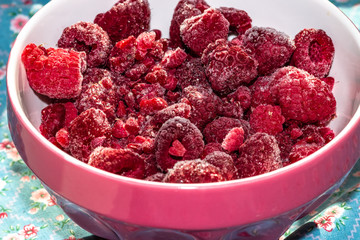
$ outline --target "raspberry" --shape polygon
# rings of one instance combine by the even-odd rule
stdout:
[[[179,85],[182,90],[190,85],[195,86],[209,87],[209,83],[207,81],[206,77],[205,70],[201,62],[200,58],[192,58],[184,62],[176,69],[175,76],[178,80]]]
[[[280,156],[283,163],[283,164],[288,162],[289,155],[292,147],[294,145],[294,141],[291,136],[287,131],[284,131],[276,135],[275,136],[276,139],[280,150]]]
[[[141,83],[137,83],[132,90],[132,92],[134,95],[136,103],[139,104],[142,100],[146,100],[158,97],[164,98],[165,90],[160,84],[153,84]]]
[[[171,46],[175,47],[173,48],[180,47],[184,47],[182,40],[180,36],[180,26],[182,22],[186,19],[194,16],[199,15],[207,8],[209,8],[209,5],[203,0],[180,0],[175,7],[170,26],[170,31],[169,31]]]
[[[26,46],[22,53],[21,59],[25,67],[26,72],[29,84],[33,90],[40,94],[45,95],[51,98],[65,99],[69,99],[77,97],[80,94],[83,78],[82,74],[85,70],[86,63],[84,59],[86,54],[83,52],[78,52],[70,50],[50,48],[46,49],[40,46],[39,47],[32,43]]]
[[[146,181],[158,182],[162,182],[165,176],[165,174],[160,172],[158,172],[145,178]]]
[[[169,169],[168,173],[164,176],[163,182],[172,183],[201,183],[218,182],[226,180],[222,173],[220,169],[209,163],[202,160],[196,159],[198,160],[179,161],[174,165],[173,169]]]
[[[61,128],[69,126],[71,121],[77,116],[77,111],[72,102],[65,103],[57,103],[51,104],[44,108],[41,112],[41,123],[39,128],[41,133],[44,137],[48,139],[55,136],[55,135]]]
[[[183,97],[187,99],[191,106],[191,110],[190,121],[196,125],[200,130],[209,122],[215,118],[217,114],[216,110],[220,100],[212,91],[211,89],[207,89],[202,87],[188,86],[183,91]]]
[[[91,83],[97,83],[104,78],[111,78],[111,74],[109,70],[98,68],[88,68],[84,74],[83,76],[83,80],[82,85],[85,85]]]
[[[140,112],[145,115],[152,115],[168,106],[167,102],[162,98],[158,97],[154,97],[156,98],[148,99],[144,99],[140,101]]]
[[[243,116],[243,109],[242,109],[240,101],[235,101],[232,99],[230,99],[230,100],[225,97],[223,98],[222,98],[220,103],[218,106],[218,115],[220,115],[226,117],[241,119]]]
[[[65,128],[61,128],[60,130],[56,132],[55,136],[56,140],[57,143],[60,144],[61,147],[66,148],[69,146],[69,133]]]
[[[289,159],[290,163],[293,163],[298,161],[308,156],[316,151],[321,148],[321,146],[315,143],[313,143],[299,142],[293,146],[289,154]]]
[[[139,80],[155,63],[155,61],[153,59],[149,57],[150,58],[144,58],[143,60],[135,62],[135,64],[130,68],[126,70],[125,75],[127,77],[134,81]]]
[[[237,171],[232,157],[228,154],[224,152],[220,151],[214,151],[206,156],[203,160],[217,167],[221,170],[223,176],[228,180],[236,179],[237,177]]]
[[[149,29],[150,21],[150,9],[149,4],[147,0],[120,0],[109,10],[107,12],[98,14],[95,18],[94,22],[104,29],[108,34],[113,43],[115,43],[132,35],[136,37],[142,32]]]
[[[154,48],[156,39],[156,34],[154,31],[150,31],[148,32],[142,32],[136,39],[136,44],[137,48],[136,57],[137,60],[141,60],[144,59],[148,52],[153,48]]]
[[[227,40],[221,39],[214,43],[210,43],[204,52],[201,59],[203,64],[205,65],[205,73],[214,91],[224,95],[234,91],[241,85],[248,83],[257,76],[257,62],[244,51],[240,46],[231,44]]]
[[[335,79],[333,77],[327,76],[329,77],[324,77],[320,79],[325,82],[327,84],[328,84],[329,87],[331,91],[332,91],[335,84]]]
[[[86,22],[81,21],[70,26],[64,29],[62,34],[57,44],[59,48],[65,48],[72,49],[78,51],[82,51],[86,52],[87,56],[87,66],[92,67],[104,66],[112,47],[111,41],[108,35],[101,27],[94,23]]]
[[[230,30],[236,32],[240,35],[244,34],[247,29],[251,28],[252,24],[252,20],[249,16],[246,11],[234,8],[228,7],[221,7],[217,9],[224,15],[224,16],[229,22],[230,26]]]
[[[243,144],[244,138],[244,131],[242,127],[235,127],[237,128],[232,128],[226,135],[221,145],[223,149],[229,152],[233,152],[238,150],[241,145]]]
[[[129,134],[126,130],[124,126],[124,122],[121,120],[117,120],[114,124],[112,128],[112,136],[116,137],[117,138],[124,138],[129,136]]]
[[[257,27],[253,27],[246,31],[242,40],[242,44],[246,51],[257,60],[259,64],[258,69],[259,75],[267,75],[271,73],[276,69],[285,65],[289,61],[291,56],[295,49],[295,45],[293,41],[284,33],[280,32],[273,28]]]
[[[117,42],[115,46],[112,49],[109,56],[109,63],[111,71],[121,74],[131,67],[135,62],[136,46],[136,41],[135,37],[131,36],[127,38]]]
[[[186,19],[181,23],[180,28],[180,35],[185,45],[191,49],[196,55],[201,56],[202,53],[207,46],[209,44],[216,41],[218,39],[226,39],[228,34],[229,28],[229,23],[223,15],[219,11],[212,8],[208,8],[202,14],[192,17]]]
[[[116,108],[119,100],[117,94],[117,89],[109,78],[103,78],[100,82],[96,83],[91,83],[84,86],[80,95],[75,102],[76,107],[80,113],[90,108],[94,108],[102,110],[107,116],[108,120],[112,122],[115,118]]]
[[[169,154],[175,157],[183,157],[186,151],[186,149],[181,143],[179,140],[174,140],[176,141],[173,141],[172,145],[169,149]]]
[[[140,130],[140,128],[138,120],[133,117],[129,117],[126,121],[124,127],[129,134],[134,135],[134,136],[138,134]]]
[[[161,61],[161,65],[165,67],[166,68],[175,68],[182,64],[185,60],[187,56],[187,55],[184,50],[181,49],[181,48],[177,48],[174,50],[170,50],[166,51],[164,56]]]
[[[250,116],[250,122],[249,120],[250,125],[255,131],[256,132],[263,132],[267,133],[271,135],[275,135],[280,132],[283,131],[283,124],[285,121],[285,119],[281,113],[281,109],[279,106],[267,105],[260,105],[253,109],[253,110]]]
[[[168,74],[164,67],[162,66],[158,64],[158,65],[153,66],[151,70],[149,71],[145,77],[145,80],[148,82],[153,84],[156,83],[161,84],[159,85],[164,86],[167,82],[168,78]]]
[[[102,147],[98,147],[93,151],[89,157],[89,160],[88,164],[92,166],[112,173],[116,173],[120,175],[126,176],[128,177],[141,179],[144,177],[144,173],[145,169],[144,162],[141,156],[127,149],[118,149]]]
[[[251,92],[251,105],[252,107],[256,107],[262,104],[269,104],[271,105],[275,103],[275,98],[270,90],[273,83],[272,78],[271,76],[261,76],[256,79],[256,80],[249,88]]]
[[[282,71],[286,70],[286,74],[282,75],[282,77],[278,78],[277,83],[273,88],[273,94],[277,97],[277,101],[281,108],[282,114],[286,120],[296,120],[305,123],[309,123],[320,122],[334,117],[336,109],[336,101],[329,87],[326,83],[302,70],[294,67],[286,67],[277,71]],[[277,72],[273,73],[276,77]]]
[[[218,151],[223,151],[223,149],[220,143],[215,142],[211,142],[207,144],[204,147],[203,153],[201,155],[201,159],[204,159],[205,157],[213,152]]]
[[[179,117],[175,117],[168,120],[163,124],[158,133],[155,139],[155,154],[157,162],[159,166],[163,171],[167,171],[167,169],[172,168],[176,162],[180,160],[184,160],[195,159],[199,157],[203,150],[204,146],[203,138],[202,134],[197,127],[193,124],[187,119]],[[170,155],[169,151],[174,141],[179,141],[186,150],[186,151],[182,157],[174,157]]]
[[[250,127],[248,123],[244,120],[241,120],[232,118],[224,117],[220,117],[207,124],[203,131],[204,136],[207,143],[215,142],[220,143],[222,143],[225,137],[231,129],[236,128],[243,128],[244,132],[244,139],[246,139],[249,134]]]
[[[168,120],[175,117],[190,118],[191,106],[185,103],[176,103],[174,104],[169,106],[155,113],[155,114],[151,120],[152,124],[159,127]]]
[[[294,39],[295,43],[296,49],[291,59],[291,64],[299,68],[303,69],[307,71],[311,74],[319,78],[327,76],[330,70],[333,61],[335,49],[331,38],[323,30],[310,28],[311,29],[304,29],[297,34]]]
[[[236,162],[236,166],[238,170],[239,177],[242,178],[254,176],[272,171],[282,167],[282,163],[280,157],[280,151],[276,140],[274,136],[263,133],[256,133],[249,137],[239,149],[240,154],[238,159]]]
[[[88,157],[91,152],[91,141],[96,138],[109,135],[111,130],[111,126],[107,120],[106,115],[103,111],[95,108],[90,108],[83,112],[78,116],[71,122],[68,130],[69,132],[69,150],[72,156],[84,162],[88,162]]]
[[[239,103],[243,110],[247,110],[250,107],[251,103],[251,92],[249,88],[245,86],[240,86],[236,91],[227,95],[227,99],[231,102],[239,102]]]

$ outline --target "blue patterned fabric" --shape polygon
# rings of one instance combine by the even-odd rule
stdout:
[[[0,35],[0,240],[19,239],[80,239],[92,235],[75,224],[60,208],[46,191],[40,182],[26,166],[20,157],[10,138],[7,124],[6,109],[6,64],[12,44],[22,27],[34,13],[42,7],[49,0],[0,0],[0,24],[1,28]],[[297,229],[308,225],[313,227],[312,231],[307,231],[296,238],[302,240],[325,239],[360,239],[360,162],[359,162],[344,183],[322,206],[294,224],[284,235],[281,239],[294,235],[293,232]],[[360,0],[331,0],[337,6],[360,28]]]

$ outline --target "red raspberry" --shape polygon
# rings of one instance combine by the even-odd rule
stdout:
[[[234,8],[228,7],[220,7],[218,9],[230,23],[230,30],[236,32],[240,35],[244,34],[247,29],[251,28],[252,24],[252,19],[251,19],[246,11]]]
[[[135,62],[136,46],[136,41],[135,37],[131,36],[127,38],[116,43],[116,44],[112,49],[110,53],[109,59],[109,63],[111,71],[121,74],[122,73],[129,69]]]
[[[215,142],[211,142],[207,144],[204,147],[203,153],[201,155],[201,159],[204,159],[205,157],[213,152],[218,151],[223,151],[223,149],[220,143]]]
[[[283,131],[283,124],[285,121],[285,119],[281,113],[281,109],[279,106],[267,105],[260,105],[253,109],[253,110],[250,116],[250,122],[249,120],[250,125],[255,131],[256,132],[263,132],[267,133],[271,135],[275,135]]]
[[[169,170],[165,177],[164,176],[163,182],[172,183],[203,183],[216,182],[225,181],[226,179],[220,169],[209,163],[199,159],[196,160],[180,161],[175,164],[173,168]]]
[[[220,102],[220,99],[213,93],[211,89],[201,87],[189,86],[183,90],[183,97],[187,99],[191,106],[191,110],[190,121],[196,125],[200,129],[204,128],[203,127],[217,116],[217,106]]]
[[[84,85],[80,96],[76,99],[75,104],[76,107],[80,113],[90,108],[94,108],[102,110],[107,116],[108,120],[112,122],[116,118],[115,114],[117,109],[117,105],[119,101],[117,93],[117,89],[116,87],[109,78],[103,78],[100,82],[96,83],[91,83],[87,85]]]
[[[22,53],[21,59],[25,67],[26,72],[29,84],[33,90],[40,94],[45,95],[51,98],[66,99],[76,98],[80,93],[83,79],[82,73],[86,70],[86,61],[84,60],[86,55],[84,52],[78,52],[70,50],[49,48],[38,47],[33,43],[26,46]]]
[[[58,131],[57,131],[55,136],[56,140],[57,143],[60,144],[61,147],[65,149],[68,148],[69,144],[69,133],[66,128],[62,128]]]
[[[155,84],[140,83],[136,84],[132,90],[132,92],[134,95],[136,103],[139,104],[142,100],[146,100],[158,97],[164,98],[165,92],[166,90],[161,85],[156,83],[156,84]]]
[[[225,137],[231,129],[236,128],[243,128],[244,132],[244,139],[246,139],[247,138],[249,134],[250,126],[247,121],[231,118],[225,117],[221,117],[212,121],[211,123],[207,124],[203,131],[204,136],[207,143],[215,142],[220,143],[222,143]]]
[[[159,127],[168,120],[175,117],[190,118],[191,106],[185,103],[175,103],[155,113],[155,114],[151,120],[152,125]]]
[[[207,8],[209,8],[209,5],[203,0],[180,0],[175,7],[170,26],[170,30],[169,32],[171,44],[174,48],[179,47],[184,47],[182,40],[180,36],[180,26],[182,22],[186,19],[194,16],[199,15]]]
[[[136,136],[139,132],[140,131],[140,127],[139,123],[137,119],[133,117],[129,117],[126,121],[124,127],[129,134]]]
[[[203,12],[205,13],[189,18],[185,19],[180,26],[180,35],[185,45],[191,49],[196,55],[200,56],[204,50],[210,43],[214,42],[218,39],[226,39],[228,35],[229,27],[229,23],[223,15],[219,11],[212,8],[209,8]]]
[[[226,180],[230,180],[238,178],[237,177],[237,170],[234,163],[233,158],[228,154],[224,152],[220,151],[214,151],[206,156],[203,160],[219,168],[221,171]]]
[[[97,83],[104,78],[111,78],[111,74],[109,70],[98,68],[88,68],[84,74],[83,76],[83,80],[82,84],[85,85],[91,83]]]
[[[227,151],[227,152],[231,152],[238,151],[239,147],[243,144],[244,138],[244,131],[242,127],[235,127],[237,128],[232,128],[226,135],[221,145],[223,149]]]
[[[201,60],[205,67],[205,72],[214,91],[224,95],[234,91],[241,85],[248,83],[257,76],[257,62],[244,51],[240,46],[231,44],[227,40],[221,39],[214,43],[210,43],[203,53]]]
[[[227,95],[227,99],[231,102],[239,102],[239,103],[243,110],[247,110],[250,107],[251,103],[251,92],[249,88],[245,86],[240,86],[236,91]]]
[[[140,101],[140,112],[145,115],[152,115],[168,106],[167,102],[162,98],[158,97],[154,97],[156,98],[148,99],[144,99]]]
[[[145,178],[144,180],[148,181],[157,182],[162,182],[165,176],[165,174],[161,172],[158,172]]]
[[[275,79],[278,71],[282,72],[285,70],[286,74],[281,74],[282,76],[278,78],[274,87],[272,87],[272,91],[276,97],[277,101],[281,108],[282,114],[286,120],[296,120],[305,123],[310,123],[319,122],[331,119],[335,116],[336,108],[336,101],[328,85],[324,82],[303,70],[292,67],[286,67],[281,69],[274,73]]]
[[[259,64],[258,69],[259,75],[267,75],[271,73],[276,69],[285,65],[289,61],[291,56],[295,49],[295,45],[288,35],[284,33],[280,32],[273,28],[257,27],[253,27],[246,31],[242,40],[242,44],[246,51],[257,60]]]
[[[150,9],[149,4],[147,0],[120,0],[109,10],[107,12],[98,14],[95,18],[94,22],[104,29],[108,34],[113,43],[115,43],[132,35],[136,37],[141,33],[149,29],[150,21]]]
[[[174,117],[165,122],[160,129],[155,139],[155,154],[157,162],[159,166],[163,171],[167,171],[167,169],[172,168],[176,162],[180,160],[184,160],[195,159],[199,157],[203,150],[204,146],[203,138],[202,134],[197,127],[193,124],[187,119],[179,117]],[[186,151],[182,157],[174,157],[170,155],[169,151],[174,141],[179,141],[186,150]]]
[[[327,84],[328,84],[329,87],[331,91],[332,91],[335,84],[335,79],[333,77],[327,76],[329,77],[324,77],[320,79],[325,82]]]
[[[111,41],[108,35],[101,27],[96,24],[88,22],[83,22],[81,21],[70,26],[64,29],[62,34],[58,42],[58,47],[72,49],[78,51],[82,51],[86,52],[87,56],[87,65],[90,67],[104,66],[112,47]]]
[[[137,81],[138,80],[153,66],[154,66],[155,62],[152,58],[148,57],[149,58],[144,58],[143,60],[135,62],[135,64],[130,68],[126,70],[125,75],[125,76],[129,78],[133,81]]]
[[[321,148],[321,145],[314,143],[299,142],[293,146],[289,154],[289,159],[290,163],[293,163],[298,161],[308,156],[316,151]]]
[[[295,43],[296,49],[291,59],[291,64],[297,67],[305,70],[317,77],[321,78],[327,76],[330,70],[333,61],[335,49],[331,38],[323,30],[310,28],[311,29],[304,29],[297,34],[294,39]]]
[[[282,163],[280,157],[280,151],[276,140],[274,136],[263,133],[256,133],[249,137],[239,149],[240,154],[238,159],[236,162],[236,166],[238,170],[239,177],[242,178],[254,176],[272,171],[282,167]]]
[[[177,48],[174,50],[170,50],[166,51],[164,56],[161,61],[161,65],[165,67],[166,68],[175,68],[182,64],[185,60],[187,56],[187,55],[184,50],[181,49],[181,48]]]
[[[240,101],[234,101],[234,99],[229,99],[225,97],[223,98],[222,98],[217,110],[218,114],[218,115],[226,117],[233,118],[241,119],[243,116],[244,111],[243,110]]]
[[[89,161],[88,164],[97,168],[113,173],[117,173],[117,174],[133,178],[143,179],[145,170],[144,161],[141,156],[127,149],[118,149],[102,147],[98,147],[93,151],[89,157]]]
[[[99,137],[108,136],[111,131],[111,126],[107,120],[106,115],[102,110],[91,108],[83,112],[72,121],[69,127],[69,149],[72,156],[84,162],[88,162],[88,157],[91,152],[91,147],[90,145],[93,140]]]
[[[77,111],[75,107],[70,101],[66,103],[57,103],[51,104],[44,108],[41,112],[41,123],[39,129],[41,133],[45,138],[49,139],[50,137],[54,137],[57,132],[62,128],[69,126],[71,121],[77,116]]]
[[[179,85],[182,90],[190,85],[195,86],[209,87],[210,86],[206,78],[205,69],[202,64],[200,58],[191,58],[189,59],[184,62],[176,69],[175,76],[178,80]]]
[[[176,141],[173,141],[172,145],[169,149],[169,153],[171,156],[178,157],[183,157],[186,151],[186,149],[179,140],[174,140]]]
[[[129,134],[126,130],[124,125],[125,125],[123,121],[121,120],[117,120],[114,124],[112,128],[112,136],[116,137],[117,138],[125,138],[129,136]]]
[[[301,127],[302,134],[300,138],[297,140],[302,141],[308,143],[315,143],[319,145],[319,146],[323,146],[334,138],[335,134],[334,133],[330,128],[326,127],[319,126],[313,125],[309,124],[311,125],[307,125],[302,128]]]
[[[161,84],[159,85],[164,86],[167,82],[168,78],[168,74],[165,68],[159,64],[154,66],[153,66],[151,70],[149,71],[145,77],[145,80],[148,82],[153,84],[156,83]]]
[[[281,132],[274,137],[276,138],[280,151],[280,156],[283,163],[288,163],[289,160],[288,160],[291,149],[294,144],[294,140],[288,132],[288,131],[284,130],[286,131]]]
[[[251,92],[251,105],[252,107],[256,107],[262,104],[269,104],[271,105],[275,103],[275,97],[270,90],[273,82],[272,80],[273,80],[271,76],[262,76],[256,79],[256,80],[249,88]]]
[[[136,54],[136,58],[137,60],[141,60],[144,59],[147,54],[151,49],[155,47],[156,35],[157,34],[153,31],[148,31],[150,32],[142,32],[136,39],[137,50]]]

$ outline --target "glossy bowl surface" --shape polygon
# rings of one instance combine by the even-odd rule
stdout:
[[[264,236],[277,238],[291,223],[323,201],[341,183],[360,156],[360,111],[359,107],[360,95],[360,36],[355,26],[336,7],[326,0],[226,0],[206,0],[212,7],[227,6],[246,10],[253,20],[253,26],[273,27],[293,37],[304,28],[323,28],[333,40],[336,50],[334,63],[330,73],[336,80],[334,91],[337,102],[337,117],[330,125],[337,134],[334,140],[312,155],[294,164],[270,173],[245,179],[218,183],[185,185],[156,183],[122,177],[93,168],[77,160],[58,149],[45,139],[37,130],[40,123],[40,111],[47,104],[34,93],[27,83],[25,72],[20,60],[22,49],[29,43],[42,44],[46,47],[54,47],[64,28],[78,21],[92,21],[97,13],[107,11],[117,0],[52,0],[29,21],[18,36],[10,54],[7,71],[8,105],[9,126],[14,143],[25,162],[57,199],[66,212],[81,226],[95,234],[111,239],[119,239],[123,236],[134,239],[142,239],[142,231],[149,236],[160,233],[165,235],[173,230],[179,230],[178,234],[187,234],[194,239],[216,239],[226,235],[229,240],[243,231],[248,232],[261,228]],[[170,20],[177,1],[149,0],[152,13],[151,27],[162,30],[163,38],[167,36]]]

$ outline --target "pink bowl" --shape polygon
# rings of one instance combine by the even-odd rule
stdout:
[[[166,239],[244,239],[277,239],[293,222],[313,209],[326,199],[342,182],[360,156],[359,140],[360,136],[360,70],[356,63],[360,63],[360,35],[355,26],[334,6],[327,0],[296,0],[292,1],[280,0],[255,0],[232,1],[206,0],[211,5],[236,7],[247,11],[253,20],[253,25],[262,26],[270,26],[293,36],[302,29],[310,27],[323,29],[332,37],[336,51],[333,67],[330,74],[336,79],[334,93],[338,103],[337,112],[338,116],[330,125],[337,135],[331,142],[317,152],[298,162],[270,173],[245,179],[217,183],[199,184],[170,184],[150,182],[118,176],[96,169],[77,160],[63,152],[49,142],[39,133],[40,111],[46,104],[32,91],[27,82],[25,72],[20,60],[22,49],[29,43],[43,44],[47,47],[54,46],[64,28],[78,21],[92,21],[97,13],[107,11],[117,0],[98,1],[94,0],[52,0],[29,21],[18,36],[10,55],[7,70],[8,114],[10,131],[14,142],[22,158],[57,200],[59,204],[72,219],[85,229],[104,238],[111,239],[158,239],[160,235]],[[166,34],[176,1],[150,0],[152,15],[151,25]]]

